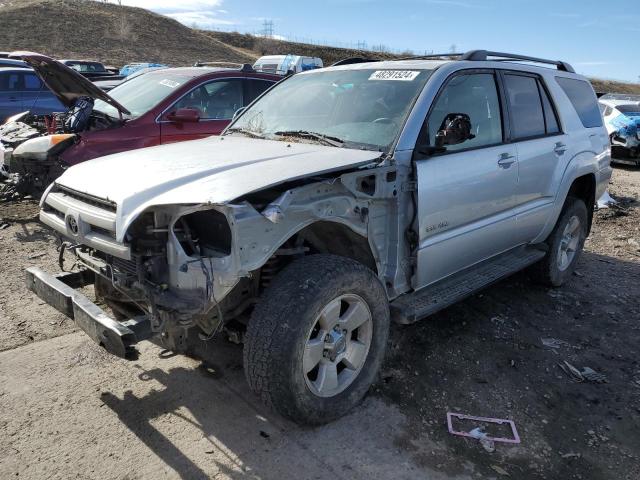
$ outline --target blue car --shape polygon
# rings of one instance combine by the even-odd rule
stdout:
[[[49,114],[53,112],[64,112],[68,110],[42,82],[31,68],[0,67],[0,124],[4,123],[6,119],[21,112],[28,111],[36,115]]]

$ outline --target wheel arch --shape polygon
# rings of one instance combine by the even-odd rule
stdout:
[[[292,238],[304,240],[319,253],[326,253],[348,258],[355,260],[372,270],[377,275],[378,271],[376,258],[370,245],[367,237],[362,235],[354,230],[344,223],[327,220],[320,220],[306,226],[291,236],[288,240]]]
[[[596,181],[595,174],[589,173],[584,175],[580,176],[573,180],[565,199],[565,205],[568,197],[578,198],[584,201],[587,208],[588,216],[587,234],[590,232],[592,224],[594,205],[595,205]]]

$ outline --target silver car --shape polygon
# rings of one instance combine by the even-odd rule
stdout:
[[[362,399],[375,377],[385,354],[390,319],[404,324],[419,320],[518,270],[532,265],[539,280],[556,288],[569,280],[590,230],[594,203],[604,192],[611,174],[609,141],[591,85],[566,63],[486,51],[471,51],[454,59],[424,58],[343,65],[297,74],[277,84],[238,115],[222,136],[108,156],[69,168],[44,194],[40,219],[69,240],[65,245],[82,269],[54,276],[34,267],[28,270],[27,285],[43,299],[72,318],[96,342],[120,357],[135,358],[138,341],[157,336],[171,349],[182,350],[191,331],[206,339],[223,332],[244,344],[245,371],[250,386],[269,405],[298,423],[321,424],[343,415]],[[109,315],[74,289],[90,284],[112,311]]]

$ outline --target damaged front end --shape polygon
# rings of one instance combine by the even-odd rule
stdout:
[[[7,121],[4,125],[0,126],[0,146],[3,175],[9,179],[7,188],[11,188],[12,193],[38,195],[50,184],[63,173],[68,166],[61,157],[66,150],[80,141],[83,132],[112,128],[118,124],[116,120],[91,110],[93,103],[88,99],[81,99],[76,107],[65,113],[55,113],[48,115],[32,115],[27,112]],[[4,192],[6,197],[9,192]]]
[[[100,310],[89,323],[82,312],[78,323],[94,340],[119,357],[136,358],[135,343],[157,335],[168,349],[178,351],[186,350],[188,332],[194,328],[204,338],[210,338],[224,329],[233,338],[241,342],[243,327],[254,304],[275,275],[294,258],[311,253],[330,252],[358,258],[384,278],[391,296],[398,293],[394,288],[408,288],[408,272],[398,272],[400,251],[389,240],[399,231],[397,225],[389,225],[390,219],[403,218],[391,214],[397,207],[400,177],[394,167],[379,167],[344,174],[336,178],[316,179],[253,193],[230,203],[216,204],[153,206],[137,216],[120,240],[116,239],[116,204],[56,184],[43,197],[40,219],[67,239],[62,248],[73,255],[78,276],[94,284],[97,299],[109,307],[115,320]],[[75,304],[85,305],[88,300],[70,296],[68,292],[57,293],[63,300],[41,294],[52,281],[43,277],[43,272],[29,269],[27,285],[53,306],[63,303],[67,313]],[[337,253],[331,240],[350,250]],[[335,242],[341,235],[349,236],[349,241]],[[127,328],[123,330],[114,329],[114,322]]]

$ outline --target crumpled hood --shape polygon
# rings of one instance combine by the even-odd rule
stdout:
[[[154,205],[187,204],[223,204],[255,191],[271,186],[311,175],[361,166],[377,161],[380,156],[378,152],[331,147],[314,144],[289,143],[282,141],[263,140],[237,136],[223,136],[140,149],[107,156],[81,163],[69,169],[55,182],[71,189],[115,202],[117,206],[117,238],[121,241],[127,228],[134,219],[147,208]]]
[[[99,99],[111,105],[124,114],[129,114],[130,112],[89,80],[73,69],[47,56],[32,52],[25,52],[17,51],[10,54],[10,58],[18,58],[24,61],[32,68],[38,76],[65,106],[69,108],[73,106],[79,97],[90,97],[94,99]]]

